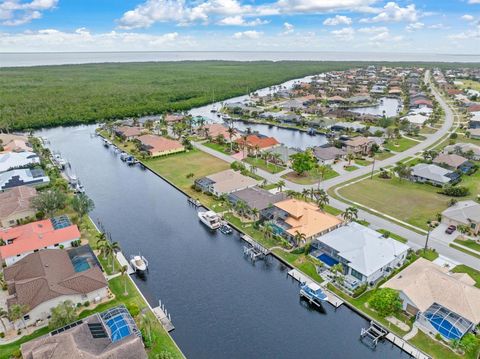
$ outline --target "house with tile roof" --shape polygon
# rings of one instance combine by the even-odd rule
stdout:
[[[246,146],[249,151],[255,151],[257,147],[260,150],[264,150],[278,146],[280,144],[275,138],[259,135],[249,135],[245,138],[238,138],[236,141],[240,147]]]
[[[12,134],[8,134],[0,133],[0,140],[5,152],[24,152],[22,151],[32,152],[33,148],[28,141],[28,137],[23,135]]]
[[[458,226],[460,225],[464,225],[470,228],[471,232],[475,234],[480,234],[480,204],[474,201],[470,200],[465,201],[460,201],[453,205],[448,208],[442,212],[442,222],[449,226],[452,225]]]
[[[3,192],[0,192],[0,227],[10,227],[15,225],[20,221],[29,218],[33,218],[36,212],[31,205],[31,201],[37,194],[36,188],[25,186],[19,186]]]
[[[151,157],[157,157],[166,155],[185,151],[184,146],[178,141],[169,139],[161,136],[149,134],[146,134],[141,136],[137,137],[137,139],[140,143],[142,150],[147,151]]]
[[[71,224],[67,217],[63,216],[50,219],[42,220],[11,228],[0,229],[0,239],[4,241],[6,245],[0,246],[0,260],[9,266],[20,260],[29,254],[45,249],[62,248],[66,248],[71,247],[71,242],[80,239],[81,235],[77,226]]]
[[[99,266],[92,263],[87,268],[74,265],[75,259],[70,257],[66,250],[56,249],[46,249],[38,252],[31,253],[9,267],[4,268],[4,277],[8,287],[7,305],[9,310],[15,305],[27,306],[28,310],[23,319],[26,325],[31,325],[37,322],[46,320],[51,315],[50,310],[68,299],[75,304],[88,301],[94,303],[108,297],[108,284]]]
[[[203,192],[210,193],[218,197],[224,194],[227,194],[244,189],[253,187],[259,184],[259,181],[235,171],[231,169],[229,169],[195,180],[195,186]]]
[[[412,169],[411,178],[414,182],[429,183],[438,186],[442,186],[448,184],[452,184],[457,183],[460,179],[460,175],[452,171],[443,168],[433,164],[420,163],[410,168]]]

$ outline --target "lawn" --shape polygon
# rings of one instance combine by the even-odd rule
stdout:
[[[464,89],[472,89],[478,91],[480,91],[480,82],[471,80],[463,79],[459,80],[464,84],[458,86],[461,88]]]
[[[427,229],[427,220],[432,220],[436,218],[436,214],[441,212],[446,209],[449,198],[443,195],[437,193],[438,188],[425,184],[414,183],[396,178],[387,180],[375,177],[372,179],[367,179],[346,187],[340,188],[339,193],[346,198],[389,215],[423,229]]]
[[[289,172],[281,177],[285,179],[298,184],[307,185],[318,183],[320,180],[327,180],[339,176],[337,172],[330,168],[324,175],[323,179],[321,177],[316,170],[309,171],[304,175],[299,175],[295,172]]]
[[[266,171],[270,173],[275,174],[285,170],[285,167],[279,166],[275,164],[269,163],[268,164],[265,160],[258,158],[248,157],[243,160],[249,164]]]
[[[480,254],[478,254],[476,253],[459,246],[454,243],[450,243],[449,246],[464,253],[477,258],[480,259]]]
[[[454,242],[458,244],[460,244],[471,249],[476,251],[480,253],[480,244],[474,240],[467,240],[455,239]]]
[[[203,145],[219,152],[229,155],[231,153],[227,152],[227,148],[226,145],[222,145],[214,142],[205,142],[207,143],[203,143]]]
[[[378,160],[384,160],[393,156],[394,154],[390,152],[386,151],[382,151],[384,152],[379,152],[375,154],[375,159]]]
[[[403,137],[399,139],[394,139],[388,140],[388,142],[383,146],[386,148],[390,150],[391,151],[398,152],[402,152],[420,143]]]
[[[480,271],[477,270],[473,268],[469,267],[465,265],[458,265],[452,269],[452,272],[457,273],[466,273],[472,277],[476,282],[475,286],[479,288],[480,288]]]
[[[462,358],[462,357],[440,343],[431,338],[420,330],[410,341],[410,343],[417,347],[417,348],[430,355],[436,359],[458,359]]]
[[[322,263],[316,259],[309,255],[302,253],[288,253],[283,250],[279,249],[274,249],[273,252],[287,262],[298,269],[305,274],[311,278],[321,284],[323,281],[322,277],[317,273],[315,264],[322,265]]]
[[[384,229],[377,229],[378,232],[383,234],[388,233],[390,238],[392,238],[402,243],[406,243],[409,241],[403,237],[400,236],[394,233],[392,233]]]
[[[349,172],[352,172],[359,169],[357,168],[359,167],[351,165],[349,166],[345,166],[344,169]]]
[[[340,210],[327,204],[323,207],[324,211],[335,216],[337,216],[343,213],[344,212]]]
[[[367,166],[372,164],[372,161],[364,160],[366,159],[362,159],[358,158],[360,159],[355,159],[354,161],[357,165],[362,166]]]
[[[425,251],[422,249],[417,252],[421,257],[430,261],[433,261],[438,258],[439,255],[438,252],[434,251],[435,250],[428,249]]]

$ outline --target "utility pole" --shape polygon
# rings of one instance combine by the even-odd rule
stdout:
[[[373,161],[371,175],[370,179],[373,179],[373,176],[375,168],[375,160],[376,160],[374,156]]]
[[[431,230],[431,221],[429,220],[427,221],[428,229],[428,230],[425,243],[424,252],[424,254],[427,250],[428,248],[428,243]]]

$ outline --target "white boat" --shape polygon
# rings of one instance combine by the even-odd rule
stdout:
[[[198,216],[201,221],[208,227],[213,230],[219,229],[218,228],[222,225],[220,217],[214,212],[212,211],[200,211],[202,212],[198,212]]]
[[[217,106],[214,104],[211,109],[210,111],[213,113],[216,113],[218,110]]]
[[[139,255],[134,255],[136,256],[131,256],[130,264],[135,272],[143,272],[147,270],[148,268],[148,261],[143,256]]]
[[[312,303],[319,305],[323,302],[326,302],[328,299],[326,294],[324,293],[319,285],[313,282],[309,282],[311,283],[306,283],[301,286],[300,293],[300,297],[304,297]]]

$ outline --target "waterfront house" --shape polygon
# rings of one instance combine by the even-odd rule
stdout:
[[[50,309],[67,300],[71,301],[74,305],[86,302],[98,302],[108,296],[108,284],[100,268],[95,261],[81,265],[75,262],[78,258],[70,258],[68,251],[57,249],[47,249],[30,254],[8,267],[4,268],[4,275],[8,288],[7,306],[9,310],[15,305],[27,306],[28,311],[23,318],[26,325],[31,325],[37,322],[46,320],[50,315]]]
[[[457,143],[455,144],[446,146],[443,151],[445,153],[454,153],[462,155],[477,161],[480,160],[480,146],[474,144],[468,143]]]
[[[130,141],[142,135],[142,131],[144,131],[145,130],[141,127],[135,126],[121,126],[114,129],[114,131],[115,135],[123,139],[124,140]]]
[[[463,225],[468,227],[472,233],[476,235],[480,233],[480,204],[474,201],[470,200],[460,201],[448,208],[442,212],[442,222],[449,226],[452,225],[456,226]]]
[[[385,283],[381,286],[399,291],[403,304],[403,310],[409,314],[416,317],[416,323],[418,327],[428,333],[438,333],[446,340],[459,339],[475,328],[480,321],[480,290],[474,286],[475,282],[467,273],[450,273],[448,268],[436,264],[424,258],[420,258]]]
[[[0,133],[0,142],[3,148],[3,151],[8,152],[25,152],[23,151],[32,152],[33,149],[29,142],[27,137],[23,135],[10,134],[6,134]]]
[[[294,148],[288,147],[282,144],[281,145],[271,148],[268,149],[263,152],[273,155],[277,154],[280,155],[280,160],[283,164],[287,164],[290,162],[290,158],[291,156],[300,152],[300,150]]]
[[[265,216],[265,220],[271,220],[277,233],[292,241],[297,232],[304,235],[307,242],[318,236],[327,233],[342,225],[343,221],[334,216],[322,211],[319,207],[311,203],[296,199],[287,199],[283,201],[275,203]]]
[[[229,201],[234,205],[240,201],[244,202],[248,206],[250,210],[257,209],[259,212],[259,217],[263,217],[266,215],[266,211],[270,208],[275,204],[286,199],[288,197],[282,192],[273,193],[256,186],[247,188],[230,193],[228,196]]]
[[[164,120],[167,125],[171,125],[171,124],[183,121],[183,120],[185,117],[184,115],[180,114],[167,114],[164,116]]]
[[[256,134],[254,135],[249,135],[244,138],[238,138],[236,141],[242,149],[245,145],[249,152],[255,151],[256,149],[263,150],[269,149],[278,146],[280,143],[274,138]]]
[[[411,168],[411,179],[416,182],[429,183],[438,186],[442,186],[448,184],[453,184],[458,182],[461,178],[459,174],[449,170],[443,168],[433,164],[419,163]]]
[[[345,152],[350,153],[365,155],[369,153],[371,149],[375,142],[371,139],[366,137],[360,136],[359,137],[355,137],[351,139],[347,140],[343,142],[343,146],[342,148]]]
[[[465,173],[470,171],[475,165],[466,158],[456,154],[439,154],[434,160],[433,158],[433,163],[441,166],[448,169],[455,170],[459,170]]]
[[[164,137],[150,134],[140,136],[136,138],[140,142],[140,146],[142,150],[147,152],[151,157],[156,157],[181,152],[185,150],[184,146],[178,141],[169,139]]]
[[[141,334],[127,308],[121,305],[76,321],[45,335],[22,344],[21,348],[22,358],[27,359],[126,359],[148,359],[142,340]]]
[[[4,262],[8,267],[29,254],[41,250],[49,248],[71,247],[71,242],[80,239],[80,233],[77,225],[72,225],[67,216],[62,216],[49,219],[43,220],[30,223],[16,227],[0,229],[0,239],[4,241],[6,245],[0,246],[0,261]]]
[[[345,278],[344,284],[348,289],[353,290],[363,284],[373,285],[383,278],[387,276],[395,269],[401,266],[405,261],[410,247],[402,243],[391,238],[385,238],[382,234],[360,224],[355,222],[352,222],[348,224],[319,237],[312,243],[312,247],[317,249],[316,254],[317,258],[329,266],[339,263],[343,264],[342,265]]]
[[[37,194],[36,188],[25,186],[19,186],[0,193],[0,227],[8,227],[16,225],[20,221],[34,217],[36,212],[31,206],[31,201]]]
[[[229,142],[230,140],[230,134],[228,131],[228,127],[225,126],[221,124],[208,124],[201,127],[199,127],[195,128],[195,132],[198,136],[203,137],[207,137],[207,136],[213,139],[215,139],[219,136],[223,137],[224,140]],[[235,132],[232,137],[232,141],[233,141],[239,137],[238,133],[236,132]]]
[[[0,174],[0,191],[16,187],[25,185],[30,186],[38,186],[50,183],[49,177],[45,175],[44,171],[41,169],[17,169],[15,170],[11,170]]]
[[[344,157],[345,157],[346,153],[345,151],[336,147],[332,146],[324,147],[320,146],[319,148],[318,146],[313,148],[313,153],[314,155],[317,159],[319,163],[327,165],[331,165],[332,164],[336,161]]]
[[[25,152],[8,152],[0,153],[0,173],[6,172],[6,171],[14,169],[18,169],[27,167],[35,165],[40,163],[40,159],[36,153],[24,151]]]
[[[218,197],[224,194],[228,194],[232,192],[252,187],[258,185],[259,181],[235,171],[231,169],[229,169],[195,180],[195,187],[203,192],[210,193]]]

